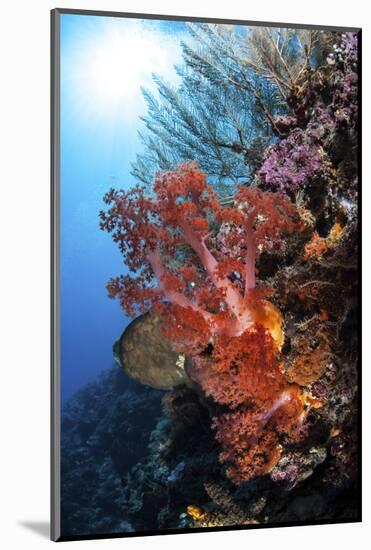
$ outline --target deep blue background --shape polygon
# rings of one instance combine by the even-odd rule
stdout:
[[[104,193],[112,186],[127,188],[135,183],[130,173],[130,164],[141,147],[137,134],[141,124],[138,114],[144,114],[145,105],[138,88],[138,104],[133,104],[129,109],[124,96],[119,98],[115,105],[116,113],[90,90],[86,66],[90,43],[93,47],[105,38],[111,26],[116,33],[119,26],[124,33],[127,20],[123,19],[74,15],[63,15],[61,27],[61,379],[62,403],[82,385],[94,379],[100,371],[111,367],[113,363],[112,345],[130,321],[120,308],[118,302],[108,299],[105,286],[109,278],[125,272],[120,253],[108,234],[99,229],[98,211],[104,207],[102,200]],[[170,24],[149,21],[145,24],[151,30],[157,25],[156,33],[165,34],[179,46],[179,38],[172,38],[183,24],[174,29]],[[128,50],[127,55],[136,55]]]

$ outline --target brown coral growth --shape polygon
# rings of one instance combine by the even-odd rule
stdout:
[[[297,355],[287,369],[287,374],[290,381],[300,385],[301,386],[307,386],[318,380],[325,372],[329,363],[331,354],[328,348],[325,344],[321,343],[316,349],[307,351],[301,354]],[[306,341],[304,337],[302,341]]]

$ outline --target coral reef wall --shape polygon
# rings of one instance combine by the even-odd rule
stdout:
[[[138,384],[128,378],[116,367],[105,373],[94,383],[90,384],[75,394],[66,404],[62,412],[61,435],[61,480],[62,534],[67,535],[133,531],[133,527],[127,519],[122,502],[122,495],[127,483],[128,472],[149,453],[147,448],[151,433],[156,424],[156,419],[161,413],[161,404],[162,392]]]
[[[337,453],[327,452],[324,444],[305,454],[298,451],[289,453],[271,475],[258,478],[237,487],[224,476],[218,456],[219,449],[210,426],[209,413],[195,391],[183,385],[165,394],[130,381],[122,371],[115,368],[76,394],[65,407],[62,418],[62,530],[64,535],[117,533],[171,529],[306,521],[351,520],[357,516],[357,498],[355,479],[341,474],[346,465],[338,458],[347,456],[344,439],[336,441]]]

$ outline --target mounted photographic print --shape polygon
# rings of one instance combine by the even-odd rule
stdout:
[[[360,133],[358,118],[360,91],[360,29],[57,9],[52,15],[52,539],[63,540],[361,521],[360,484],[358,321],[359,276],[358,231]]]

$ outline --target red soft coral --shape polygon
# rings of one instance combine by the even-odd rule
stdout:
[[[282,232],[292,231],[294,207],[286,197],[279,194],[240,187],[236,195],[236,207],[226,209],[220,205],[213,190],[206,182],[206,177],[198,168],[197,163],[183,163],[173,172],[159,173],[154,184],[155,198],[145,196],[143,188],[137,187],[128,192],[112,190],[107,193],[104,199],[109,208],[107,212],[100,212],[101,228],[111,233],[118,244],[126,265],[137,277],[126,276],[111,280],[108,286],[110,296],[119,298],[122,306],[129,315],[158,304],[165,299],[170,315],[176,316],[176,312],[171,312],[172,305],[189,311],[182,323],[196,321],[194,329],[198,328],[200,315],[208,325],[211,334],[228,332],[230,336],[241,334],[255,323],[256,312],[249,296],[255,285],[255,263],[258,252],[280,241]],[[217,224],[229,228],[224,233],[224,248],[215,236]],[[196,343],[190,342],[191,348]]]
[[[191,376],[198,381],[207,396],[212,397],[215,402],[227,406],[233,410],[242,404],[252,407],[267,407],[271,406],[277,395],[287,384],[287,380],[280,368],[278,349],[273,339],[263,326],[256,324],[253,328],[236,337],[220,339],[214,342],[213,348],[209,355],[200,355],[192,359]]]
[[[283,343],[282,316],[268,299],[267,292],[255,289],[255,264],[258,253],[281,244],[282,233],[293,231],[295,208],[288,198],[278,193],[263,192],[254,188],[240,187],[235,196],[235,207],[226,208],[221,206],[196,163],[184,163],[173,172],[159,173],[153,186],[155,197],[147,197],[142,188],[137,187],[128,192],[111,190],[105,197],[109,212],[100,212],[101,228],[111,233],[118,244],[127,266],[136,276],[123,276],[110,280],[108,287],[110,297],[118,297],[123,308],[130,315],[153,308],[161,315],[167,336],[171,339],[176,350],[185,352],[190,359],[189,374],[202,388],[206,396],[212,399],[216,408],[225,411],[215,416],[216,436],[224,448],[220,459],[229,463],[227,473],[236,483],[266,472],[279,455],[278,440],[284,433],[296,438],[302,408],[300,400],[291,387],[287,388],[287,381],[280,367],[279,353]]]
[[[277,435],[273,429],[267,429],[263,427],[258,413],[246,410],[222,414],[218,417],[214,418],[213,425],[216,431],[216,438],[222,446],[223,450],[220,454],[220,460],[229,464],[226,471],[227,476],[236,484],[252,479],[254,477],[268,473],[278,460],[280,455],[280,450]]]
[[[236,337],[221,339],[214,343],[213,348],[193,358],[188,367],[188,371],[192,377],[202,388],[206,396],[212,398],[215,403],[222,406],[218,415],[214,417],[214,426],[217,440],[222,444],[223,451],[220,455],[221,462],[228,462],[227,475],[235,484],[268,472],[280,456],[280,443],[297,441],[302,437],[304,416],[302,396],[299,387],[293,384],[289,384],[282,370],[278,349],[271,335],[262,325],[255,324],[253,328]]]
[[[221,412],[218,416],[214,417],[213,426],[216,431],[216,438],[224,449],[220,454],[220,460],[228,464],[226,475],[236,484],[249,480],[254,477],[268,473],[279,460],[281,453],[281,442],[291,442],[300,440],[305,433],[303,425],[304,413],[300,393],[295,386],[287,386],[276,394],[275,399],[269,407],[240,407],[237,411]]]

